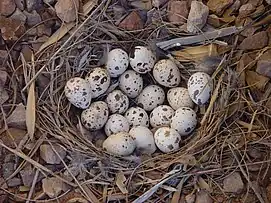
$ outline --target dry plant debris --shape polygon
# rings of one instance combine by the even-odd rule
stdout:
[[[0,0],[0,143],[1,183],[0,202],[95,202],[184,202],[188,203],[235,202],[271,202],[270,140],[271,128],[271,0],[205,0],[201,1],[185,0],[68,0]],[[146,155],[137,150],[132,155],[120,157],[108,154],[101,148],[106,136],[103,130],[92,132],[85,129],[79,118],[81,110],[69,104],[63,93],[64,85],[71,77],[85,77],[89,70],[98,66],[104,67],[108,52],[116,48],[122,48],[130,54],[135,46],[148,46],[158,59],[171,59],[179,69],[181,81],[179,86],[185,87],[190,76],[199,71],[210,74],[214,85],[211,99],[206,105],[193,107],[198,117],[196,129],[188,137],[183,137],[178,151],[164,155],[159,149],[150,155]],[[109,90],[93,101],[104,100],[107,94],[118,88],[119,80],[112,78]],[[157,85],[156,80],[151,73],[143,75],[144,85]],[[129,106],[134,106],[137,99],[129,98]],[[167,92],[169,88],[163,87],[163,91]],[[152,134],[157,129],[151,129]]]

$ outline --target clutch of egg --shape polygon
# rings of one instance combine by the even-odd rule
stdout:
[[[111,154],[119,156],[128,156],[135,152],[143,154],[152,154],[159,150],[164,153],[174,152],[180,149],[180,141],[193,133],[197,125],[197,114],[194,110],[195,105],[203,105],[208,103],[213,89],[212,79],[209,75],[203,72],[197,72],[191,75],[187,83],[187,87],[180,87],[181,79],[181,73],[177,65],[172,60],[168,59],[157,60],[155,55],[149,48],[142,46],[136,46],[130,55],[121,48],[111,50],[108,54],[105,68],[101,67],[92,68],[87,74],[85,78],[75,77],[68,80],[64,89],[65,95],[69,102],[76,107],[82,110],[81,117],[81,121],[84,127],[91,131],[103,129],[108,137],[103,143],[103,149]],[[152,74],[156,84],[143,84],[143,74]],[[108,89],[112,78],[117,78],[119,83],[117,88],[109,92]]]

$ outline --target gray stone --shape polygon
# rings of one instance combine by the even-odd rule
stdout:
[[[55,3],[57,1],[55,0],[43,0],[44,3],[47,4],[51,5]]]
[[[44,193],[45,193],[51,198],[57,197],[62,192],[64,188],[65,187],[63,182],[57,178],[53,177],[51,178],[46,178],[42,180],[42,186]]]
[[[33,26],[38,24],[42,21],[41,16],[36,12],[38,11],[29,12],[25,11],[23,12],[27,18],[26,23],[28,24],[26,25]]]
[[[12,19],[18,20],[21,21],[24,25],[26,22],[27,17],[24,15],[24,14],[20,9],[16,8],[15,12],[12,14],[13,15],[9,17]]]
[[[14,11],[15,11],[16,7],[14,0],[1,0],[0,3],[0,15],[7,16],[11,15]]]
[[[66,150],[65,152],[64,148],[59,145],[53,144],[51,145],[55,148],[53,149],[50,144],[42,144],[40,147],[40,155],[41,157],[46,163],[51,164],[59,164],[61,163],[61,159],[64,159],[66,155]],[[57,155],[55,152],[55,150],[58,153]]]
[[[265,0],[267,4],[271,5],[271,0]]]
[[[18,8],[23,11],[25,8],[25,1],[23,0],[15,0],[15,3],[17,7]]]
[[[22,182],[21,183],[21,179],[19,178],[13,177],[15,178],[12,178],[6,181],[8,186],[11,187],[13,187],[20,186]]]
[[[77,0],[57,0],[59,1],[55,4],[55,8],[57,16],[63,21],[68,23],[76,20],[77,16],[77,14],[79,7],[79,1]]]
[[[17,106],[11,114],[7,119],[7,123],[9,127],[19,128],[22,129],[26,129],[26,110],[25,106],[21,103],[17,105]]]
[[[42,0],[25,0],[26,6],[27,11],[30,12],[34,10],[37,10],[42,7]]]
[[[256,72],[264,76],[271,78],[271,59],[267,60],[259,60],[257,63],[257,67]]]
[[[213,200],[210,196],[208,192],[204,190],[200,190],[198,193],[197,191],[195,203],[213,203]]]
[[[242,192],[243,188],[244,188],[244,184],[241,177],[239,172],[233,172],[233,173],[226,177],[223,181],[223,186],[224,192],[234,193],[238,193]]]
[[[187,24],[187,28],[188,32],[195,33],[199,32],[199,30],[203,28],[206,23],[209,13],[209,8],[201,2],[197,1],[192,1],[191,6],[191,8],[188,17]]]
[[[7,162],[9,163],[4,163],[2,166],[2,174],[4,179],[6,179],[10,177],[13,173],[15,169],[14,170],[15,164],[12,162]]]

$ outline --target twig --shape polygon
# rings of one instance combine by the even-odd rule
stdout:
[[[30,191],[28,195],[26,203],[29,203],[33,194],[35,188],[35,184],[36,185],[39,174],[39,170],[37,169],[34,177]]]

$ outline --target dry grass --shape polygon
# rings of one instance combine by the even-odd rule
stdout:
[[[263,99],[256,102],[249,87],[240,86],[238,74],[234,69],[239,59],[235,45],[223,58],[220,65],[213,75],[215,87],[210,104],[204,108],[199,109],[200,124],[195,132],[185,140],[178,152],[170,154],[157,153],[152,157],[114,157],[106,153],[94,144],[96,134],[86,134],[82,128],[79,117],[80,112],[71,106],[64,97],[63,90],[66,81],[73,76],[84,76],[89,68],[83,68],[82,63],[91,68],[104,63],[103,57],[111,47],[122,47],[128,51],[134,46],[139,44],[152,46],[157,41],[162,29],[168,30],[172,37],[182,35],[173,27],[167,23],[154,26],[149,25],[146,29],[136,32],[129,32],[117,29],[108,15],[110,1],[103,1],[93,14],[91,19],[87,18],[82,26],[73,33],[70,38],[65,38],[55,45],[49,47],[41,53],[34,55],[33,62],[26,62],[21,55],[21,64],[18,68],[9,62],[13,73],[10,84],[10,91],[15,99],[7,106],[11,107],[9,115],[17,101],[22,101],[26,104],[30,81],[35,81],[36,87],[36,120],[34,142],[28,136],[16,149],[12,149],[1,143],[2,147],[21,158],[19,167],[10,178],[16,176],[26,163],[30,163],[35,167],[36,173],[46,173],[58,178],[74,188],[78,188],[82,195],[91,202],[103,202],[107,199],[117,202],[178,202],[180,197],[180,191],[187,194],[198,186],[199,177],[203,177],[215,194],[224,194],[225,198],[229,197],[221,189],[221,179],[235,171],[240,171],[248,184],[246,193],[253,191],[259,202],[264,202],[264,198],[251,181],[252,177],[262,181],[268,176],[270,163],[270,134],[271,118],[265,103],[270,96],[271,88],[270,84]],[[78,167],[88,175],[83,181],[72,175],[72,181],[65,178],[58,172],[54,172],[39,164],[38,151],[39,146],[43,143],[61,143],[70,154],[70,161],[62,160],[63,169],[71,173],[71,163]],[[122,187],[128,190],[129,194],[122,194],[115,180],[117,174],[122,177],[126,175]],[[259,150],[264,156],[253,160],[247,153],[255,149]],[[184,65],[181,70],[186,81],[193,71]],[[36,182],[35,180],[26,199],[28,202],[34,199],[34,190]],[[23,146],[33,143],[31,150],[25,150]],[[87,52],[88,56],[87,61],[80,61]],[[253,171],[251,167],[258,167],[258,171]],[[15,197],[18,195],[3,189]],[[33,72],[39,73],[35,78]],[[237,42],[234,37],[232,42]],[[153,82],[149,77],[148,82]]]

